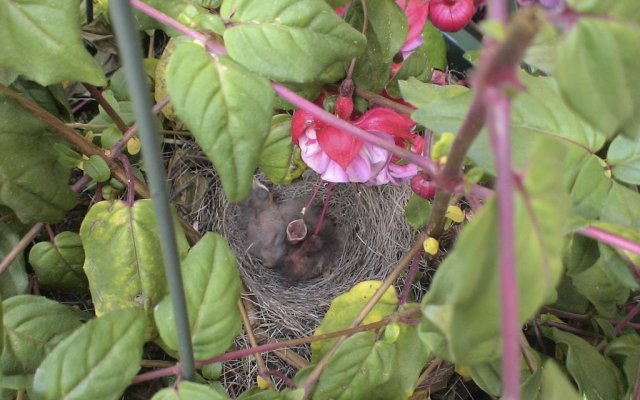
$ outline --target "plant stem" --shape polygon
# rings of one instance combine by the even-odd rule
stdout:
[[[615,247],[632,252],[636,254],[640,255],[640,244],[632,241],[618,234],[593,226],[588,226],[579,229],[577,232],[583,235]]]
[[[105,111],[121,132],[125,132],[128,128],[125,122],[111,105],[104,97],[100,91],[94,86],[87,83],[82,83],[91,95]]]
[[[20,254],[31,242],[40,231],[44,225],[43,223],[37,223],[30,229],[10,251],[5,256],[0,263],[0,274],[2,274],[13,262]]]
[[[511,163],[510,128],[510,118],[511,106],[510,99],[500,89],[492,88],[487,88],[485,95],[487,104],[493,105],[487,110],[487,120],[490,137],[496,160],[496,183],[499,231],[498,236],[498,255],[500,275],[500,289],[503,351],[502,358],[503,398],[510,400],[518,400],[520,396],[520,357],[519,340],[520,328],[518,317],[518,290],[516,272],[513,213],[514,209],[513,177]]]
[[[552,327],[568,332],[575,334],[579,336],[597,338],[601,336],[593,332],[584,330],[579,328],[573,327],[564,323],[557,322],[550,320],[545,323],[548,326]]]
[[[209,359],[196,361],[196,366],[199,368],[212,363],[234,360],[259,353],[273,351],[280,349],[297,346],[310,343],[321,340],[325,340],[366,331],[378,329],[402,317],[408,317],[420,313],[420,309],[416,308],[392,315],[386,317],[379,321],[372,323],[356,327],[324,334],[272,343],[250,348],[226,353]],[[177,364],[174,366],[141,374],[135,377],[131,384],[136,384],[147,381],[173,375],[180,371]]]
[[[408,296],[417,274],[421,258],[422,258],[422,253],[418,253],[414,258],[407,274],[404,286],[400,295],[398,305],[400,306],[407,303]]]
[[[626,326],[639,314],[640,314],[640,303],[637,303],[628,313],[623,320],[618,322],[615,327],[614,329],[614,333],[615,335],[619,335]]]
[[[143,144],[142,149],[154,207],[166,275],[172,302],[178,341],[178,347],[181,364],[181,374],[184,379],[193,380],[195,376],[194,358],[184,289],[170,203],[167,192],[165,171],[159,148],[158,137],[151,111],[152,105],[144,69],[142,64],[143,56],[137,40],[139,36],[135,23],[132,7],[128,0],[111,0],[109,7],[123,66],[140,132],[140,138]]]
[[[355,94],[365,99],[372,104],[376,104],[390,108],[402,113],[409,115],[415,111],[415,108],[405,105],[365,89],[355,87]]]
[[[561,310],[546,306],[542,307],[542,311],[555,315],[559,317],[571,320],[583,321],[587,321],[591,319],[591,315],[587,314],[579,314]]]

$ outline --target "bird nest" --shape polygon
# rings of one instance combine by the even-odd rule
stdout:
[[[416,234],[404,221],[404,207],[411,191],[408,187],[388,185],[377,187],[349,184],[335,184],[327,212],[335,222],[340,242],[331,271],[317,278],[300,282],[290,282],[274,270],[263,267],[260,261],[247,251],[246,233],[239,221],[240,207],[227,201],[214,169],[195,143],[188,142],[175,150],[169,163],[169,177],[173,199],[183,217],[201,233],[212,231],[223,235],[237,256],[239,271],[248,292],[245,297],[253,306],[249,310],[252,325],[260,337],[262,343],[311,335],[319,324],[333,299],[358,283],[367,280],[384,280],[414,243]],[[307,171],[298,181],[286,186],[272,185],[262,177],[258,177],[270,190],[276,202],[297,198],[310,198],[320,182],[317,174]],[[229,364],[224,367],[233,371],[234,379],[245,382],[226,382],[240,390],[255,383],[256,366],[244,364]],[[268,355],[266,363],[286,374],[291,372],[290,367]],[[424,279],[413,286],[414,298],[419,299],[425,288],[421,286],[429,279]],[[302,346],[297,353],[308,359],[309,349]],[[317,197],[321,202],[326,192],[326,187],[321,187]],[[235,345],[240,346],[247,344],[247,337],[240,337]],[[422,272],[427,269],[423,263]]]

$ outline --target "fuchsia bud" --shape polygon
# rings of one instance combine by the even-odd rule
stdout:
[[[412,177],[410,182],[410,186],[413,192],[423,198],[430,200],[434,198],[436,191],[436,186],[423,172],[419,172],[419,173]]]
[[[432,24],[442,31],[449,32],[455,32],[465,27],[474,15],[475,9],[473,0],[430,0],[429,13]]]

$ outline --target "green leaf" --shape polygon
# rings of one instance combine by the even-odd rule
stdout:
[[[29,262],[35,271],[39,282],[43,285],[62,290],[77,293],[84,293],[88,288],[88,284],[87,279],[82,268],[84,261],[84,252],[80,236],[74,232],[65,231],[58,234],[55,238],[53,243],[49,242],[42,242],[38,243],[32,247],[29,253]]]
[[[397,361],[394,346],[383,341],[376,341],[376,333],[370,331],[357,333],[345,340],[332,357],[319,379],[312,396],[315,399],[359,399],[370,398],[374,394],[377,385],[382,385],[388,381]]]
[[[16,0],[0,2],[0,46],[3,50],[0,54],[0,66],[14,70],[34,80],[44,86],[66,80],[71,80],[87,82],[97,86],[104,86],[107,81],[99,65],[89,54],[84,47],[81,36],[80,23],[80,9],[75,2],[59,2],[55,0],[42,0],[35,2],[28,0]]]
[[[139,369],[144,341],[145,319],[143,312],[138,309],[124,309],[110,312],[99,318],[90,321],[60,343],[46,358],[37,370],[34,378],[32,398],[36,400],[80,399],[105,400],[118,400]]]
[[[265,142],[259,158],[259,168],[271,181],[278,184],[285,183],[289,170],[290,166],[293,161],[293,147],[291,139],[291,117],[287,114],[278,114],[273,117],[270,131]]]
[[[304,393],[303,389],[288,389],[278,392],[274,391],[273,389],[263,390],[254,387],[240,394],[237,398],[237,400],[302,400]]]
[[[94,179],[99,182],[104,182],[110,179],[111,172],[109,167],[107,163],[100,156],[96,155],[91,155],[88,160],[83,161],[83,168],[86,173]]]
[[[563,170],[572,168],[581,160],[585,159],[595,153],[604,145],[605,137],[594,129],[566,106],[559,96],[555,79],[548,77],[535,78],[521,73],[520,78],[527,90],[514,97],[512,121],[512,154],[514,165],[519,166],[526,160],[537,138],[550,136],[560,144],[568,147]],[[419,108],[412,115],[412,119],[439,134],[458,131],[467,113],[473,94],[464,87],[449,86],[437,88],[433,85],[427,84],[411,79],[407,83],[399,82],[403,97]],[[495,175],[494,156],[485,130],[473,144],[467,156],[486,171]]]
[[[459,235],[454,249],[440,266],[433,279],[430,290],[422,300],[423,321],[421,325],[422,340],[440,357],[469,366],[490,361],[500,356],[501,346],[500,334],[498,252],[498,227],[497,206],[494,199],[489,201]],[[569,199],[558,174],[549,174],[548,170],[556,170],[561,165],[564,154],[563,148],[548,140],[541,140],[534,149],[522,173],[524,177],[523,190],[515,194],[513,221],[515,229],[514,247],[516,259],[519,300],[519,322],[523,323],[536,313],[540,306],[554,302],[556,298],[556,286],[561,276],[564,234],[569,208]]]
[[[608,317],[615,318],[617,314],[617,305],[622,304],[626,302],[632,289],[637,289],[638,285],[626,262],[608,246],[599,243],[600,258],[593,265],[585,270],[578,273],[569,273],[573,284],[578,292],[588,299],[596,308],[601,315]]]
[[[640,140],[631,140],[623,136],[617,136],[611,143],[607,152],[607,163],[611,166],[611,170],[615,178],[622,182],[636,185],[640,185]]]
[[[235,256],[222,236],[209,232],[193,247],[182,263],[182,269],[194,355],[196,359],[207,359],[223,353],[231,344],[240,331],[241,321],[237,306],[242,286],[237,267]],[[178,340],[171,296],[166,296],[157,306],[154,313],[159,332],[165,344],[174,350],[178,350]]]
[[[400,328],[399,336],[393,344],[397,358],[393,362],[393,369],[390,377],[388,381],[382,384],[377,385],[371,392],[368,398],[372,400],[401,400],[408,399],[414,391],[418,378],[426,363],[431,353],[420,338],[419,332],[419,327],[415,325],[397,324]],[[388,328],[394,325],[385,326],[385,334]],[[413,305],[409,305],[400,310],[406,309]]]
[[[267,80],[251,73],[227,57],[212,57],[198,44],[191,42],[178,44],[170,59],[166,73],[167,88],[178,116],[192,131],[197,141],[214,165],[221,179],[225,193],[230,200],[236,202],[241,201],[250,194],[252,177],[257,166],[261,150],[270,128],[273,98],[273,92]]]
[[[23,390],[31,388],[33,378],[33,374],[9,375],[4,375],[0,374],[0,387],[5,389],[18,390]],[[2,395],[4,391],[0,390],[0,399],[6,399]],[[13,397],[10,398],[13,399]]]
[[[405,217],[409,225],[416,230],[420,230],[426,223],[431,213],[431,203],[427,200],[415,194],[412,194],[407,203],[405,207]]]
[[[559,41],[559,34],[553,25],[549,23],[545,23],[535,37],[532,45],[527,48],[524,59],[526,63],[544,72],[549,75],[554,75],[556,66],[556,52]]]
[[[13,296],[27,293],[29,285],[29,281],[26,269],[26,264],[24,258],[23,252],[21,252],[4,272],[0,276],[0,297],[6,299]],[[15,221],[8,221],[0,224],[0,259],[4,259],[20,240],[22,235],[20,224]]]
[[[538,390],[538,396],[534,399],[544,400],[551,399],[574,400],[581,400],[583,399],[577,392],[572,384],[567,378],[563,372],[553,360],[547,360],[542,367],[542,372]]]
[[[581,393],[585,394],[587,399],[621,399],[624,392],[621,373],[611,361],[599,353],[597,349],[581,338],[569,333],[553,328],[551,330],[551,338],[559,345],[566,349],[566,367],[569,373],[576,382]]]
[[[388,81],[391,73],[391,62],[384,59],[383,52],[384,50],[375,33],[370,30],[367,34],[367,46],[365,52],[357,58],[353,75],[353,80],[356,86],[377,93],[383,89]]]
[[[23,223],[47,222],[52,223],[59,222],[76,203],[76,196],[68,185],[71,170],[59,163],[57,151],[52,147],[55,142],[50,134],[45,133],[43,123],[33,116],[14,101],[0,94],[0,142],[2,143],[3,155],[0,159],[0,203],[9,206]]]
[[[367,12],[370,24],[370,29],[374,32],[380,47],[382,57],[382,61],[387,62],[391,61],[402,46],[406,38],[408,31],[407,17],[394,0],[367,0],[366,4],[367,8]]]
[[[640,366],[640,336],[636,333],[627,333],[610,342],[606,349],[604,355],[614,360],[616,364],[621,365],[627,381],[628,394],[632,391],[635,386]]]
[[[640,53],[640,29],[637,24],[637,9],[630,8],[631,2],[621,1],[618,10],[608,9],[591,1],[578,5],[579,11],[584,12],[566,35],[558,48],[557,65],[557,76],[561,93],[569,105],[598,130],[610,136],[620,131],[630,137],[638,137],[640,105],[640,92],[636,89],[640,84],[640,71],[636,66],[636,54]],[[597,14],[605,12],[616,14],[616,18]],[[624,8],[628,9],[628,13],[618,13]]]
[[[327,312],[315,333],[317,335],[333,332],[345,329],[347,329],[355,317],[363,308],[376,291],[383,283],[379,281],[364,281],[357,284],[348,291],[336,297],[332,302]],[[379,321],[386,316],[394,312],[397,304],[397,297],[394,288],[390,286],[362,323],[367,324]],[[312,352],[312,363],[317,363],[331,348],[337,339],[327,339],[312,342],[311,346]]]
[[[591,156],[581,164],[574,168],[578,170],[574,177],[569,183],[575,213],[587,220],[599,220],[603,222],[630,228],[636,231],[640,231],[640,208],[634,206],[640,202],[640,194],[612,180],[605,175],[600,159],[595,156]]]
[[[3,319],[5,334],[3,341],[4,350],[0,359],[2,364],[2,373],[11,375],[33,373],[44,358],[63,339],[82,325],[81,320],[87,319],[87,315],[73,308],[40,296],[20,295],[4,300],[3,304],[4,314]]]
[[[181,381],[178,385],[172,388],[166,388],[156,393],[152,398],[152,400],[222,400],[229,399],[229,396],[224,396],[205,385],[195,383],[187,381]]]
[[[308,82],[316,80],[319,75],[338,62],[347,61],[361,53],[364,49],[366,41],[362,35],[346,23],[322,0],[275,0],[271,1],[253,0],[224,0],[219,14],[232,25],[224,32],[225,46],[233,59],[253,71],[276,80],[288,82]]]
[[[96,315],[100,316],[110,311],[136,307],[144,309],[147,316],[147,339],[153,338],[156,334],[153,318],[153,309],[167,292],[167,287],[158,235],[158,230],[152,200],[139,200],[131,207],[121,201],[104,201],[97,203],[89,210],[82,223],[80,233],[85,252],[84,270],[88,279]],[[178,224],[174,221],[179,251],[183,256],[188,248],[185,236]]]

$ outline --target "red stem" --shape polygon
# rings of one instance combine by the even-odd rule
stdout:
[[[514,187],[511,162],[510,129],[510,121],[511,105],[509,97],[499,89],[492,87],[487,87],[485,93],[485,101],[492,106],[487,108],[487,123],[490,137],[496,160],[496,188],[498,208],[499,237],[498,241],[499,245],[498,252],[500,276],[500,290],[503,350],[502,362],[503,382],[503,399],[508,400],[520,400],[520,351],[519,344],[520,326],[518,320],[518,292],[516,272],[513,213],[514,213],[513,191]]]
[[[594,226],[587,226],[576,231],[582,235],[583,235],[615,247],[632,252],[636,254],[640,255],[640,244],[632,241],[619,235]]]
[[[318,235],[321,229],[328,207],[334,185],[334,183],[329,183],[328,185],[326,195],[325,193],[323,208],[317,224],[314,231],[313,235],[316,236]]]
[[[419,264],[422,257],[422,253],[420,253],[415,256],[409,269],[406,278],[404,286],[401,293],[399,297],[399,305],[407,304],[407,299],[410,291],[413,284],[418,271]]]

